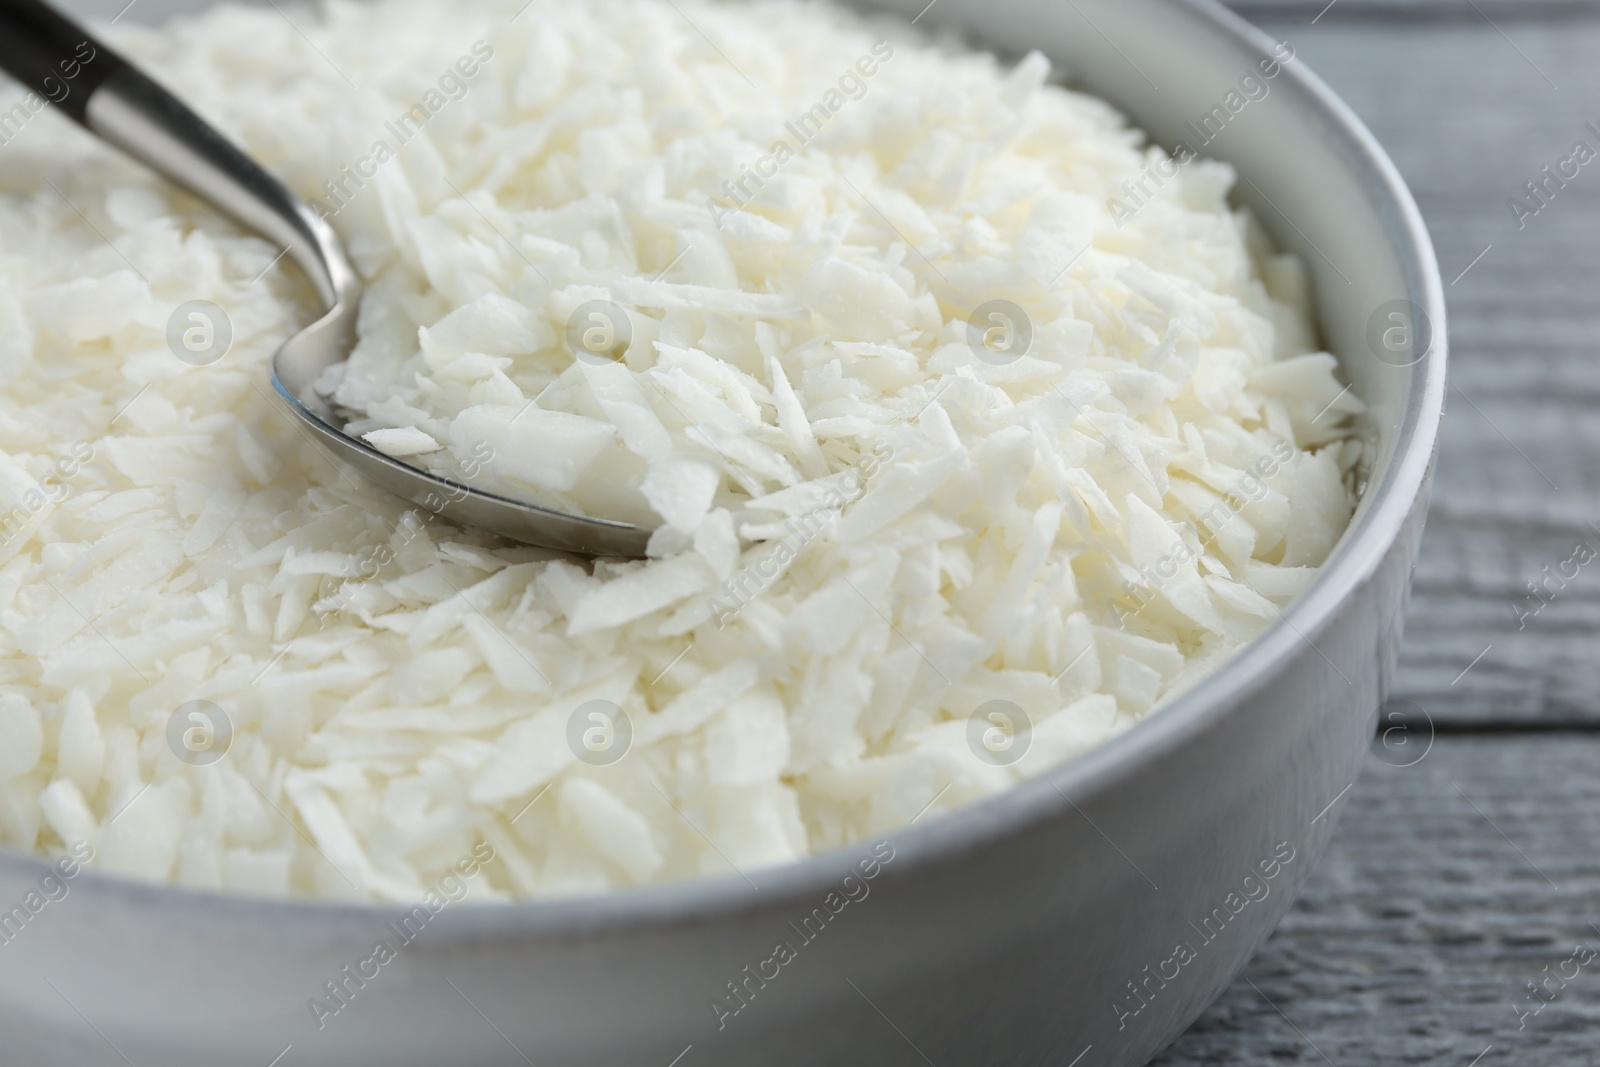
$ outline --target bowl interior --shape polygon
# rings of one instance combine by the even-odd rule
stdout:
[[[1295,57],[1269,80],[1258,66],[1278,42],[1209,0],[937,0],[852,0],[856,7],[918,18],[918,25],[950,28],[1004,55],[1044,51],[1070,86],[1107,99],[1169,152],[1187,144],[1204,156],[1232,163],[1239,172],[1234,201],[1250,208],[1281,249],[1296,254],[1310,271],[1324,344],[1336,355],[1355,393],[1371,406],[1371,426],[1379,444],[1373,482],[1390,466],[1406,423],[1406,411],[1423,392],[1429,339],[1443,345],[1442,305],[1432,250],[1408,192],[1381,149],[1343,103]],[[1401,340],[1409,329],[1416,341],[1399,353],[1381,344]],[[1239,86],[1248,75],[1255,79],[1246,91]]]
[[[1260,682],[1288,650],[1335,608],[1343,592],[1374,568],[1423,488],[1435,445],[1443,395],[1444,321],[1442,286],[1421,216],[1391,163],[1359,121],[1297,58],[1284,63],[1264,94],[1232,114],[1214,138],[1201,145],[1195,126],[1239,88],[1276,43],[1209,0],[903,0],[855,0],[856,6],[955,31],[1004,55],[1044,51],[1072,87],[1102,96],[1167,148],[1182,143],[1233,164],[1241,174],[1235,200],[1251,208],[1281,249],[1298,254],[1311,276],[1324,343],[1339,359],[1347,381],[1370,408],[1369,427],[1378,448],[1366,491],[1350,526],[1312,589],[1222,670],[1113,741],[1009,791],[891,836],[905,856],[902,872],[1057,807],[1057,786],[1082,799],[1135,771],[1141,762],[1199,730],[1246,686]],[[646,923],[752,905],[747,884],[731,875],[568,900],[524,903],[493,910],[516,926],[568,931],[593,924]],[[314,901],[245,901],[185,890],[123,882],[123,890],[149,904],[240,910],[351,915],[368,907]],[[800,896],[830,883],[850,860],[844,852],[819,855],[764,874],[761,897]],[[128,17],[149,23],[209,6],[209,0],[141,0]],[[57,0],[74,15],[103,22],[123,11],[127,0]],[[1398,354],[1380,344],[1384,329],[1411,329],[1412,346]],[[0,868],[42,867],[40,860],[0,850]]]

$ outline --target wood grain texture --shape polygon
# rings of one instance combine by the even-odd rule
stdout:
[[[1246,971],[1180,1040],[1154,1061],[1156,1067],[1431,1064],[1464,1067],[1491,1045],[1477,1067],[1593,1065],[1600,1035],[1600,957],[1564,965],[1578,945],[1600,954],[1600,864],[1591,845],[1600,831],[1600,735],[1576,734],[1509,738],[1440,737],[1420,763],[1400,769],[1375,756],[1344,800],[1337,834],[1300,900]],[[1560,974],[1545,985],[1549,1002],[1532,999],[1526,984]]]

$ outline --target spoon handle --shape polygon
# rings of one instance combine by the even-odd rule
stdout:
[[[287,251],[306,273],[328,308],[357,293],[356,277],[333,230],[311,208],[170,93],[43,0],[0,0],[0,68],[96,135]]]
[[[0,5],[0,67],[28,89],[48,100],[80,124],[86,124],[86,104],[97,88],[127,63],[95,40],[79,26],[39,0],[5,0]]]

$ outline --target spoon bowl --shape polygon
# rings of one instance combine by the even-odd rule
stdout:
[[[77,89],[60,99],[57,106],[86,129],[285,250],[311,281],[324,308],[322,315],[283,343],[272,360],[272,384],[307,437],[336,463],[436,515],[527,544],[590,556],[643,557],[653,529],[635,524],[567,513],[477,489],[408,465],[341,431],[339,414],[314,386],[328,369],[346,360],[354,346],[361,285],[339,238],[323,218],[170,93],[42,0],[0,1],[0,68],[28,87],[54,100],[66,62],[81,70]]]

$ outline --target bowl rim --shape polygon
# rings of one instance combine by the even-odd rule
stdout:
[[[1378,206],[1392,212],[1390,227],[1410,294],[1432,321],[1432,345],[1426,357],[1411,366],[1394,451],[1381,475],[1369,485],[1349,526],[1312,583],[1268,628],[1236,652],[1224,665],[1121,734],[1000,792],[939,814],[921,827],[911,825],[774,866],[566,897],[515,900],[459,909],[427,939],[436,948],[510,934],[556,942],[654,928],[695,925],[827,894],[876,841],[889,841],[896,853],[882,876],[904,879],[1027,829],[1110,790],[1145,767],[1193,741],[1267,685],[1301,641],[1310,642],[1333,618],[1349,594],[1374,574],[1418,504],[1435,455],[1443,410],[1447,351],[1445,298],[1435,253],[1420,211],[1393,162],[1354,112],[1302,61],[1281,68],[1328,124],[1324,134],[1341,142],[1350,166]],[[139,880],[83,867],[79,887],[139,911],[178,910],[187,925],[227,921],[243,925],[289,921],[318,936],[330,927],[362,926],[410,907],[399,903],[260,897]],[[1215,0],[1168,0],[1241,44],[1267,54],[1275,40]],[[52,859],[0,847],[0,873],[36,880],[48,871]]]

